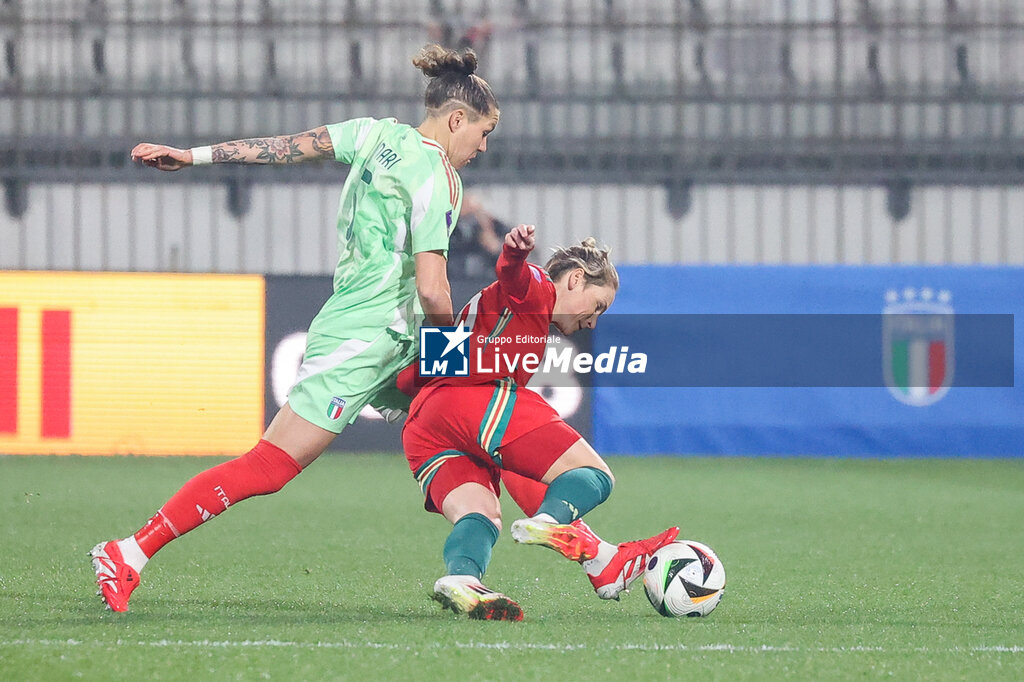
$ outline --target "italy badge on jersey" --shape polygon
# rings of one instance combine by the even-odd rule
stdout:
[[[342,398],[336,396],[332,398],[327,410],[327,415],[329,419],[336,420],[340,417],[347,402]]]

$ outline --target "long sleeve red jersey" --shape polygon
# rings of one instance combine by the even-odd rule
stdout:
[[[496,265],[497,280],[472,297],[460,312],[456,324],[468,327],[471,331],[469,342],[469,377],[440,377],[427,380],[419,379],[415,364],[403,371],[398,380],[399,389],[413,396],[419,387],[462,386],[486,384],[509,377],[518,385],[525,385],[542,364],[549,336],[555,297],[555,289],[550,277],[543,269],[526,261],[527,252],[505,245]]]
[[[473,332],[469,340],[470,376],[432,379],[427,385],[470,385],[486,383],[510,377],[519,385],[526,385],[543,361],[555,302],[555,288],[548,274],[541,268],[526,261],[528,253],[505,245],[496,265],[497,280],[470,299],[457,318],[457,324],[464,324]]]

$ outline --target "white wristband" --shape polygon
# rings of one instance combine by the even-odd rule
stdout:
[[[208,145],[204,146],[191,148],[193,160],[192,162],[194,166],[208,165],[213,163],[212,150],[212,146]]]

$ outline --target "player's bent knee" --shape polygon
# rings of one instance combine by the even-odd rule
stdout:
[[[587,467],[601,471],[614,483],[614,477],[607,464],[588,443],[585,439],[580,438],[561,455],[551,466],[542,478],[543,483],[549,483],[562,474],[568,471]]]
[[[287,402],[273,419],[264,434],[263,439],[282,449],[304,469],[319,457],[333,441],[337,434],[316,425],[294,412]]]
[[[265,440],[261,440],[253,449],[235,460],[237,464],[232,468],[235,473],[234,480],[245,494],[237,496],[236,501],[250,496],[271,494],[280,490],[291,480],[300,473],[302,469],[298,462],[282,449]]]
[[[501,513],[500,504],[496,495],[490,490],[479,483],[469,482],[459,486],[447,494],[441,504],[442,514],[453,524],[463,517],[474,513],[479,514],[491,520],[500,530],[501,524]]]
[[[590,462],[574,468],[589,468],[603,473],[608,479],[610,486],[614,486],[615,480],[614,476],[610,468],[602,458],[597,457],[596,461]]]
[[[453,525],[466,517],[474,515],[485,518],[500,532],[502,528],[502,521],[500,513],[489,513],[477,510],[472,510],[465,513],[452,520]]]

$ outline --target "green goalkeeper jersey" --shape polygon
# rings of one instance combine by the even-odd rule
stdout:
[[[442,251],[447,255],[449,237],[456,224],[462,200],[461,179],[448,160],[444,149],[436,142],[423,136],[414,128],[391,119],[360,118],[327,126],[337,161],[351,165],[341,196],[337,223],[339,258],[333,281],[334,292],[310,326],[310,332],[336,337],[371,340],[387,327],[404,336],[415,337],[415,317],[422,319],[422,309],[416,292],[414,254],[425,251]]]

